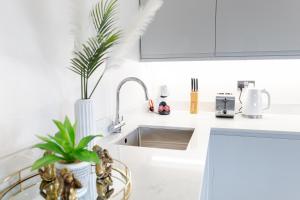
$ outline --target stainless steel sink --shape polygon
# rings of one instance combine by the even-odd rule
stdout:
[[[135,146],[155,148],[171,149],[182,150],[186,150],[186,149],[193,134],[194,129],[190,128],[182,128],[160,127],[150,127],[140,126],[125,137],[118,141],[116,144],[122,145]]]

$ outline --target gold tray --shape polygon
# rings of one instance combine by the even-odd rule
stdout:
[[[39,186],[41,182],[41,178],[37,172],[30,172],[31,167],[27,167],[16,172],[7,177],[0,181],[0,200],[29,200],[27,199],[36,200],[43,200],[44,198],[40,195],[40,191]],[[130,171],[126,165],[120,161],[114,159],[112,170],[112,175],[114,192],[110,198],[110,200],[128,200],[130,196],[131,190],[131,176]],[[95,167],[91,165],[92,172],[90,177],[89,190],[85,196],[79,199],[82,200],[97,200],[96,180]]]

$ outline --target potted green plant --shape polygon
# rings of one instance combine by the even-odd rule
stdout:
[[[111,48],[118,43],[120,36],[120,31],[115,26],[115,17],[117,10],[117,0],[100,0],[100,2],[95,5],[90,14],[96,34],[88,39],[87,42],[74,52],[74,56],[71,60],[71,65],[70,70],[71,70],[80,76],[81,90],[81,99],[77,100],[75,104],[75,118],[77,122],[77,134],[79,138],[95,133],[94,103],[92,97],[104,74],[106,69],[106,61]],[[95,72],[101,69],[102,73],[100,74]],[[92,78],[98,80],[95,82],[90,81]]]
[[[52,152],[52,154],[46,155],[35,161],[32,167],[32,171],[33,170],[39,169],[47,165],[54,164],[58,171],[64,168],[68,168],[81,183],[83,187],[77,191],[78,198],[86,193],[89,179],[90,169],[90,163],[98,163],[100,162],[99,158],[95,152],[88,150],[88,145],[94,138],[102,136],[100,135],[87,136],[81,139],[77,145],[76,140],[76,136],[75,132],[76,128],[76,124],[71,124],[70,120],[66,117],[63,123],[54,119],[55,124],[59,131],[53,136],[49,135],[48,137],[39,136],[37,137],[44,142],[35,145],[32,147]]]

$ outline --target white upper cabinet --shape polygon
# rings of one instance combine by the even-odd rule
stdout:
[[[300,55],[300,0],[217,0],[216,37],[216,52],[217,56],[283,56],[287,55],[291,56]]]
[[[164,0],[164,4],[155,17],[154,21],[150,25],[141,40],[140,48],[141,60],[156,60],[163,59],[167,60],[186,59],[194,59],[213,56],[215,51],[215,8],[216,4],[215,0]],[[147,0],[141,0],[141,4],[145,4]]]

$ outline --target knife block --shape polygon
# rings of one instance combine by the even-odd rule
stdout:
[[[193,114],[197,114],[198,112],[198,92],[191,92],[190,97],[190,113]]]

